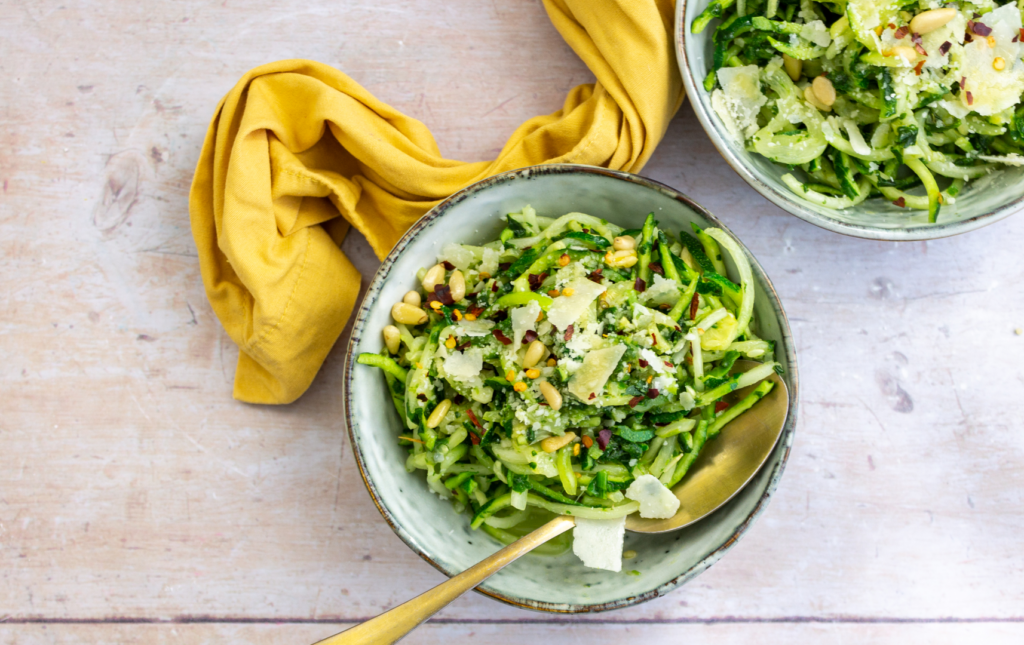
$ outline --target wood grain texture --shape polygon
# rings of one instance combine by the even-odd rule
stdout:
[[[294,405],[270,409],[230,399],[236,351],[205,302],[189,228],[186,196],[204,132],[218,100],[248,68],[285,57],[313,58],[343,69],[383,100],[428,124],[447,156],[473,161],[494,155],[520,121],[558,109],[567,90],[591,76],[554,31],[538,1],[252,2],[117,3],[109,0],[63,4],[48,1],[0,3],[0,598],[0,640],[13,643],[110,642],[310,642],[415,596],[444,578],[406,548],[381,519],[364,490],[345,438],[339,396],[344,344],[337,345],[310,391]],[[754,193],[721,160],[686,106],[643,174],[681,189],[724,219],[761,261],[782,297],[796,334],[804,398],[796,444],[779,490],[764,516],[726,558],[689,585],[656,602],[564,625],[474,594],[460,599],[408,642],[511,642],[555,636],[589,642],[704,640],[718,642],[1020,642],[1024,623],[1024,336],[1024,268],[1019,259],[1024,220],[1017,216],[957,239],[905,244],[868,242],[828,233],[787,215]],[[377,260],[354,235],[344,245],[368,282]]]

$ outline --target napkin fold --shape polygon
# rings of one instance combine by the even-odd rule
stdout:
[[[251,403],[291,403],[306,391],[350,316],[359,293],[360,275],[338,247],[352,225],[366,237],[377,256],[383,259],[402,234],[429,209],[463,187],[500,172],[542,163],[581,163],[634,172],[643,168],[682,102],[683,92],[674,54],[672,0],[544,0],[554,26],[595,75],[596,83],[574,87],[558,112],[530,119],[514,132],[495,161],[467,163],[443,158],[426,126],[383,103],[342,72],[320,63],[298,59],[272,63],[249,71],[218,105],[205,139],[190,193],[190,215],[204,286],[214,312],[240,350],[234,385],[234,398]]]

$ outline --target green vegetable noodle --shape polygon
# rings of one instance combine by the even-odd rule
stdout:
[[[965,184],[1002,167],[1024,165],[1024,47],[1019,3],[974,2],[937,3],[932,0],[850,0],[841,3],[806,0],[750,0],[738,2],[711,0],[689,27],[694,34],[713,26],[714,52],[704,82],[712,107],[730,135],[748,149],[788,168],[781,181],[802,199],[831,208],[848,209],[868,201],[885,200],[894,204],[893,217],[917,217],[934,224],[943,210],[955,217],[955,203]],[[709,251],[696,260],[704,270]]]
[[[505,543],[514,540],[555,513],[596,520],[621,518],[642,508],[630,484],[648,474],[667,486],[677,484],[721,427],[756,403],[773,386],[768,377],[780,369],[773,356],[773,345],[755,336],[753,275],[748,260],[734,239],[720,229],[665,230],[648,214],[642,228],[630,231],[580,212],[547,219],[528,207],[508,215],[500,239],[481,245],[449,243],[442,248],[435,265],[418,272],[420,288],[392,311],[396,321],[382,330],[386,347],[378,354],[360,354],[358,363],[381,371],[404,427],[394,439],[410,449],[404,466],[411,472],[421,470],[430,489],[469,517],[470,525]],[[734,362],[741,357],[758,361],[758,367],[733,375]],[[547,549],[554,554],[568,548],[561,542]],[[732,278],[726,276],[726,262],[737,269]],[[742,399],[732,393],[746,388],[752,392]]]

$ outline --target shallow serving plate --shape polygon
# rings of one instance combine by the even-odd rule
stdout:
[[[870,199],[850,209],[838,210],[805,201],[793,193],[780,179],[787,169],[757,154],[746,151],[741,143],[732,138],[711,106],[710,95],[702,86],[713,54],[712,35],[720,20],[715,20],[700,34],[689,33],[689,25],[709,5],[709,0],[680,0],[676,3],[675,34],[677,57],[687,94],[704,129],[726,162],[752,187],[779,207],[800,218],[831,231],[868,239],[902,241],[937,239],[967,232],[998,221],[1020,210],[1024,203],[1024,167],[1004,169],[968,184],[954,204],[942,206],[937,224],[928,224],[926,213],[899,208],[882,199]]]
[[[360,307],[350,341],[343,386],[346,419],[356,459],[367,488],[388,524],[411,549],[450,577],[496,551],[500,545],[483,532],[470,530],[468,516],[455,514],[450,504],[429,492],[421,472],[407,473],[404,467],[407,452],[395,440],[401,428],[383,377],[374,369],[353,361],[360,352],[378,352],[384,347],[380,330],[390,322],[390,307],[416,284],[415,271],[434,264],[440,247],[452,241],[482,243],[496,238],[503,227],[502,216],[530,204],[542,215],[553,217],[576,211],[601,217],[628,228],[640,226],[648,212],[654,212],[662,226],[674,232],[695,223],[726,228],[706,210],[667,186],[633,175],[586,166],[548,165],[504,173],[475,184],[435,207],[411,228],[382,263]],[[776,342],[776,357],[784,365],[791,410],[778,445],[760,472],[727,505],[695,525],[673,533],[644,535],[626,533],[626,548],[636,550],[639,556],[625,562],[622,574],[584,568],[571,551],[557,557],[527,556],[489,579],[478,591],[513,605],[552,612],[593,612],[625,607],[664,595],[712,565],[731,547],[763,510],[777,485],[792,445],[796,423],[798,390],[797,367],[789,324],[773,287],[756,260],[749,257],[757,284],[755,307],[758,334]]]

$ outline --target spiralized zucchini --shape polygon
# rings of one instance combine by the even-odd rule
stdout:
[[[773,359],[773,344],[754,335],[754,279],[745,252],[731,236],[718,229],[672,232],[659,227],[652,213],[641,229],[627,230],[581,212],[547,219],[528,207],[509,215],[499,239],[481,246],[449,244],[441,250],[438,264],[416,275],[423,285],[391,311],[396,323],[383,331],[388,347],[380,354],[361,354],[357,362],[382,370],[405,429],[396,439],[409,448],[406,468],[424,471],[428,486],[500,542],[515,539],[554,513],[589,519],[615,519],[637,511],[640,505],[623,494],[636,478],[651,474],[669,488],[682,480],[707,441],[771,390],[770,375],[782,369]],[[735,361],[742,356],[762,363],[744,374],[732,374]],[[723,397],[747,386],[757,386],[746,398],[728,404]],[[736,266],[738,283],[726,276],[726,258]]]
[[[992,1],[937,3],[931,0],[851,0],[841,3],[806,0],[712,0],[690,26],[696,34],[715,21],[714,52],[704,86],[711,94],[711,104],[728,131],[750,150],[789,168],[782,181],[796,194],[808,201],[836,209],[848,209],[875,197],[913,211],[927,211],[929,222],[936,222],[942,206],[953,204],[966,183],[1002,167],[1024,163],[1024,72],[1021,12],[1016,2],[1000,6]]]

